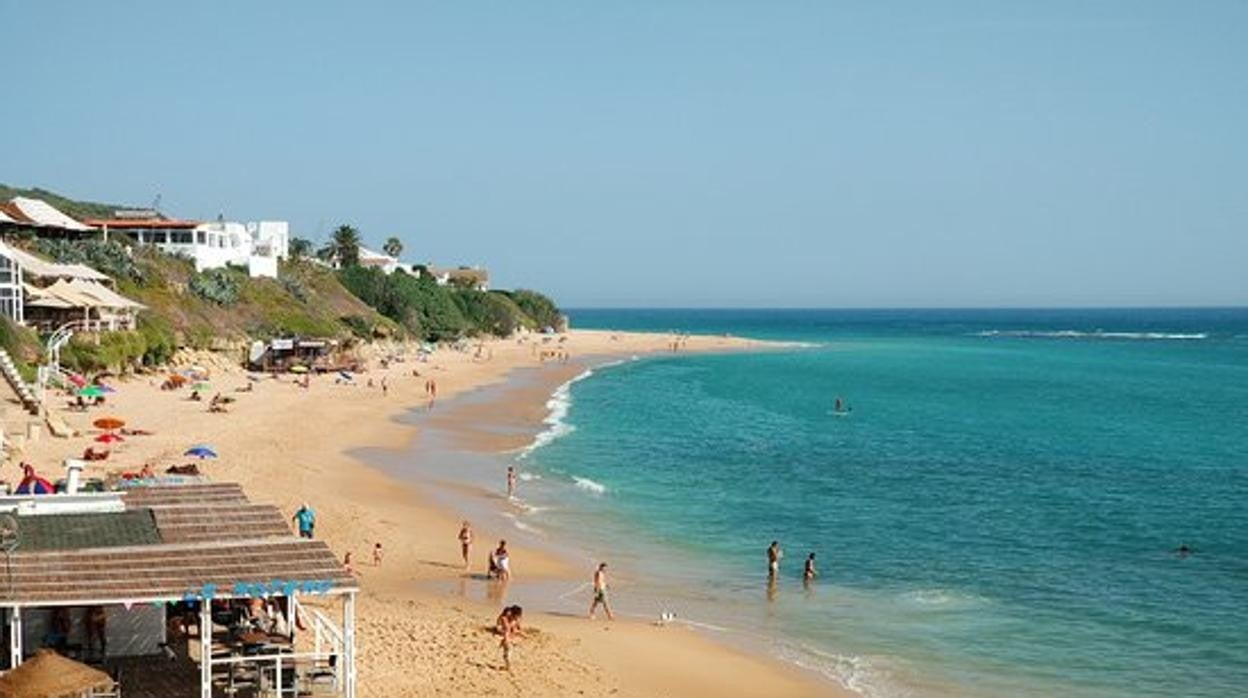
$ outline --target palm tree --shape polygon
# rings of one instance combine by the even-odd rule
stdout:
[[[387,239],[383,245],[383,252],[389,256],[397,259],[401,255],[404,246],[400,239],[392,236]]]
[[[294,237],[290,239],[289,248],[289,253],[292,259],[299,259],[309,257],[313,254],[313,246],[312,242],[304,238],[298,237]]]
[[[359,264],[360,235],[357,229],[352,226],[344,224],[337,227],[332,233],[330,242],[327,246],[330,253],[340,268],[352,267]]]

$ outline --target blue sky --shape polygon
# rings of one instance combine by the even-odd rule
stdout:
[[[203,3],[0,2],[7,71],[0,97],[0,183],[42,186],[83,198],[144,204],[160,192],[166,212],[187,217],[283,218],[314,240],[342,222],[354,223],[372,245],[397,234],[415,261],[487,264],[499,285],[544,288],[567,306],[944,306],[1248,304],[1248,3],[1236,1],[857,2]]]

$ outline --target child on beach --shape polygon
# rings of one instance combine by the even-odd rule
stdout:
[[[373,562],[374,566],[380,566],[382,562],[383,556],[382,544],[378,542],[374,544],[373,553]]]
[[[501,635],[500,646],[502,650],[505,670],[511,672],[510,658],[511,650],[516,640],[524,636],[521,627],[523,611],[517,604],[503,609],[496,622],[497,631]]]

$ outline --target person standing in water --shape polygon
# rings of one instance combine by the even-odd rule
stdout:
[[[817,576],[817,571],[815,567],[815,552],[810,552],[805,562],[803,577],[804,582],[807,584],[811,583]]]
[[[462,524],[458,537],[461,547],[464,569],[468,570],[470,566],[469,559],[472,542],[472,531],[470,522],[465,519]]]
[[[778,577],[780,559],[783,557],[783,552],[778,542],[773,540],[767,550],[768,564],[768,576],[769,580],[774,580]]]
[[[606,569],[608,565],[604,562],[599,565],[594,574],[593,579],[593,598],[588,615],[590,620],[594,620],[597,607],[601,605],[605,611],[609,621],[614,619],[608,603],[607,592],[608,594],[607,574]]]
[[[514,466],[508,466],[507,471],[507,495],[509,499],[514,499],[517,482],[517,475]]]

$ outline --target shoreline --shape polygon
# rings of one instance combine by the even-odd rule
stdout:
[[[149,461],[160,469],[185,459],[179,455],[190,443],[211,442],[223,456],[202,466],[211,480],[240,482],[255,502],[275,504],[289,515],[305,500],[318,512],[317,533],[339,554],[353,553],[363,589],[359,604],[361,696],[483,695],[488,694],[583,695],[847,695],[825,681],[817,681],[798,668],[728,647],[681,628],[621,622],[608,626],[576,618],[541,615],[529,621],[535,632],[521,644],[514,674],[501,671],[496,639],[486,629],[498,608],[423,591],[430,580],[454,580],[460,574],[454,537],[459,521],[420,486],[399,479],[358,459],[359,447],[399,454],[423,433],[401,419],[423,401],[420,379],[410,375],[413,367],[438,380],[441,400],[504,381],[513,369],[533,365],[542,373],[555,373],[535,358],[536,351],[508,340],[489,341],[490,361],[478,361],[467,354],[440,350],[428,364],[400,363],[363,373],[355,386],[335,386],[330,377],[318,377],[306,391],[286,378],[258,382],[253,393],[239,393],[228,415],[208,414],[203,404],[185,401],[185,395],[160,391],[155,376],[138,376],[119,382],[106,410],[80,414],[52,409],[82,434],[69,440],[45,436],[25,444],[19,456],[54,476],[62,459],[75,456],[92,440],[90,421],[108,412],[125,417],[131,426],[157,432],[119,445],[109,460],[90,464],[86,476],[137,470]],[[577,356],[661,354],[670,335],[572,331],[565,347]],[[512,554],[523,561],[524,578],[577,578],[585,573],[540,550],[519,547]],[[212,368],[213,390],[231,396],[247,381],[243,372],[205,354],[191,359]],[[773,344],[721,337],[691,337],[686,351],[763,349]],[[545,418],[549,390],[519,412],[538,424]],[[369,551],[378,541],[384,545],[385,562],[374,568]],[[387,396],[363,382],[385,376],[391,385]],[[489,540],[494,532],[485,526],[476,533],[478,542]]]

